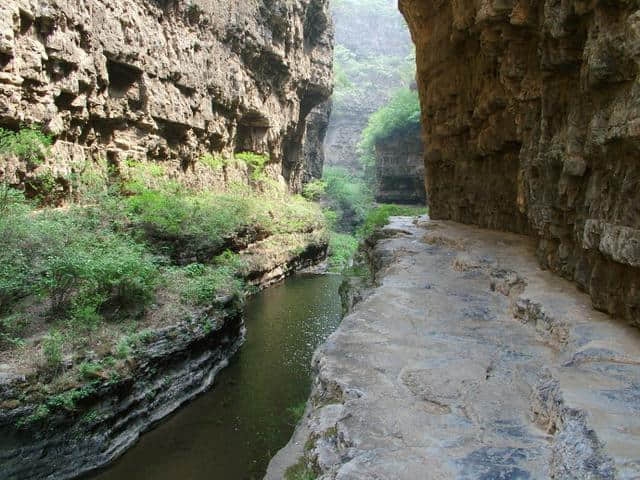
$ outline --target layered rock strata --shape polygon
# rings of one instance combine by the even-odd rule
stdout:
[[[288,467],[302,460],[321,480],[390,478],[401,480],[430,479],[632,479],[640,477],[640,372],[639,335],[637,328],[610,321],[607,315],[594,310],[587,295],[578,291],[574,284],[538,267],[533,239],[520,235],[484,230],[451,222],[394,218],[372,251],[378,285],[353,311],[315,355],[313,363],[317,375],[307,411],[289,445],[272,460],[266,479],[282,479]]]
[[[109,374],[99,371],[83,384],[67,379],[73,387],[62,394],[41,397],[39,404],[34,397],[37,391],[32,376],[6,372],[0,367],[0,480],[70,479],[102,466],[118,457],[137,441],[140,435],[185,403],[211,387],[216,375],[243,344],[245,331],[242,306],[233,296],[212,299],[212,305],[172,324],[144,329],[126,361],[125,373]],[[249,245],[242,253],[248,264],[247,282],[256,289],[263,289],[297,271],[323,261],[327,252],[327,242],[323,235],[312,233],[263,239]]]
[[[527,0],[444,2],[413,0],[400,0],[400,7],[409,24],[417,51],[418,84],[422,105],[426,147],[427,187],[432,217],[531,234],[537,238],[537,256],[544,266],[573,280],[590,293],[595,307],[640,325],[640,88],[638,69],[640,61],[640,14],[638,2],[531,1]]]
[[[190,173],[192,182],[198,183],[197,172],[190,172],[199,156],[207,152],[227,156],[242,150],[269,154],[277,174],[281,174],[294,190],[299,189],[302,176],[295,174],[304,167],[301,143],[305,133],[307,114],[331,94],[332,29],[327,0],[292,0],[232,2],[228,0],[123,0],[116,2],[93,0],[82,2],[63,0],[9,0],[0,4],[0,127],[16,129],[25,124],[39,124],[56,137],[50,168],[62,188],[70,175],[79,171],[85,162],[101,157],[116,165],[125,158],[147,159],[165,162],[176,175]],[[32,173],[27,165],[3,166],[3,176],[17,185]]]
[[[421,136],[421,126],[412,126],[407,130],[394,132],[392,136],[379,141],[375,144],[376,170],[376,182],[375,193],[376,201],[383,203],[418,204],[425,205],[426,199],[424,172],[424,147]]]

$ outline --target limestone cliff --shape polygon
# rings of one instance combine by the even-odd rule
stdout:
[[[195,182],[194,161],[205,152],[226,155],[246,150],[269,154],[277,174],[281,174],[294,190],[298,189],[304,162],[301,147],[307,114],[331,94],[332,33],[327,0],[248,0],[240,2],[225,0],[91,0],[80,2],[69,0],[6,0],[0,6],[0,127],[16,128],[24,124],[38,123],[55,135],[53,170],[60,184],[88,159],[105,158],[112,164],[129,157],[163,161],[177,173],[190,173]],[[21,165],[11,169],[3,165],[3,175],[16,184],[30,173]]]
[[[424,147],[421,136],[421,130],[419,125],[412,125],[406,130],[395,132],[392,136],[378,141],[375,146],[376,168],[376,183],[375,192],[376,200],[381,203],[424,204],[426,200],[424,176],[424,166],[423,157]]]
[[[452,1],[400,0],[400,7],[409,24],[417,50],[418,80],[426,145],[427,186],[432,216],[534,235],[538,240],[537,252],[542,265],[572,279],[590,293],[595,307],[640,323],[640,87],[638,69],[640,61],[640,14],[638,1],[614,2],[495,0]]]

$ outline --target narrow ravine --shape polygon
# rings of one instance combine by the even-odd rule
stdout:
[[[336,275],[315,275],[299,274],[248,299],[246,311],[247,342],[218,376],[212,389],[141,437],[137,445],[105,470],[89,477],[96,480],[173,479],[205,480],[226,479],[248,480],[262,478],[269,460],[289,439],[297,419],[291,410],[305,402],[310,390],[311,378],[311,357],[316,347],[334,331],[341,319],[341,307],[338,293],[341,277]]]

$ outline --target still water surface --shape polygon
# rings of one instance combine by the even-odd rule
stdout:
[[[338,290],[341,278],[333,275],[298,275],[249,299],[246,311],[247,341],[225,369],[218,376],[214,387],[143,436],[135,446],[108,468],[92,478],[96,480],[246,480],[263,478],[270,457],[286,444],[294,428],[291,414],[288,409],[305,401],[310,391],[311,379],[310,362],[314,350],[339,325],[341,308]]]

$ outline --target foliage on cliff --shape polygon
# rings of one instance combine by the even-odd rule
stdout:
[[[359,108],[358,105],[371,103],[371,92],[379,90],[380,86],[394,85],[396,86],[409,85],[413,78],[415,69],[412,56],[393,56],[372,54],[363,57],[341,45],[337,45],[334,52],[334,72],[336,83],[333,98],[335,115],[344,115],[353,110]],[[385,96],[385,92],[379,92],[379,95]]]
[[[329,245],[329,268],[334,271],[343,271],[349,267],[361,241],[366,239],[379,228],[387,224],[390,216],[412,216],[421,215],[427,212],[427,208],[386,204],[375,204],[370,185],[362,178],[341,167],[326,167],[322,180],[317,180],[306,185],[304,193],[307,198],[322,202],[325,207],[325,214],[333,231],[330,236]]]
[[[404,130],[417,127],[420,123],[420,105],[417,92],[409,89],[401,89],[396,91],[389,102],[377,111],[369,118],[367,126],[363,132],[358,148],[362,162],[367,168],[375,164],[375,147],[376,143]]]
[[[85,172],[81,179],[93,179],[93,186],[83,182],[74,201],[61,208],[39,208],[21,192],[5,185],[0,191],[0,360],[28,356],[45,377],[53,378],[60,372],[64,358],[82,358],[85,350],[100,346],[100,350],[115,357],[128,355],[128,337],[146,326],[160,325],[196,315],[199,310],[216,304],[219,298],[242,297],[245,291],[244,278],[248,272],[244,256],[237,254],[251,244],[270,237],[301,239],[310,232],[323,231],[326,221],[319,207],[299,196],[290,195],[275,183],[262,177],[254,189],[245,184],[230,185],[222,191],[194,191],[163,176],[159,165],[129,161],[125,173],[110,177],[96,167],[92,173]],[[254,173],[263,166],[262,158],[246,157],[255,166]],[[301,241],[291,242],[292,251],[300,248]]]
[[[370,92],[385,88],[407,86],[413,81],[415,70],[415,62],[412,56],[412,48],[407,29],[394,1],[388,0],[335,0],[332,4],[333,13],[336,23],[336,45],[334,51],[334,70],[336,82],[333,98],[334,115],[341,116],[376,101],[379,97],[385,98],[386,94],[383,90],[373,97]],[[380,35],[369,35],[365,38],[361,37],[361,32],[369,30],[371,25],[377,25],[380,30]],[[384,42],[379,41],[384,37]]]

